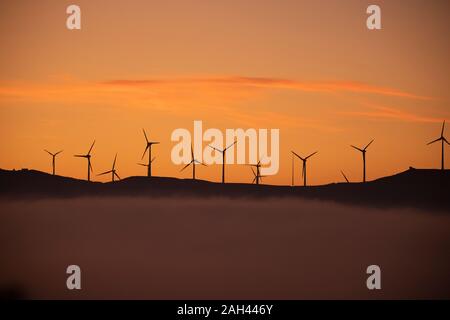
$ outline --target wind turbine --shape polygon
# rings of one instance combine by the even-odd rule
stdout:
[[[349,181],[344,172],[341,170],[341,173],[342,175],[345,179],[348,184],[349,182]]]
[[[252,184],[254,183],[258,185],[259,185],[260,181],[262,182],[262,178],[267,176],[262,176],[259,169],[261,165],[259,164],[255,165],[251,165],[254,166],[258,169],[257,170],[256,173],[252,167],[251,166],[252,173],[253,171],[254,179],[252,180]]]
[[[450,145],[450,144],[444,136],[445,122],[444,120],[441,132],[441,136],[435,140],[428,143],[427,145],[429,145],[439,141],[441,141],[442,154],[441,161],[441,170],[444,170],[444,142],[445,142]]]
[[[362,152],[363,160],[363,182],[366,182],[366,149],[371,145],[374,140],[373,140],[367,144],[363,149],[361,149],[353,145],[350,146],[357,150],[361,152]]]
[[[261,160],[260,160],[256,163],[258,164],[249,164],[249,166],[254,167],[256,168],[256,172],[255,172],[252,167],[251,169],[254,175],[254,180],[253,178],[252,184],[254,183],[258,186],[263,177],[266,177],[260,174]]]
[[[146,133],[144,129],[142,129],[146,140],[146,147],[143,154],[141,159],[143,159],[148,149],[149,153],[147,154],[149,155],[148,162],[148,166],[147,164],[148,169],[147,176],[150,177],[152,176],[151,167],[152,160],[151,153],[152,148],[151,148],[153,144],[159,144],[159,142],[149,141],[147,137]]]
[[[299,158],[303,162],[302,169],[302,174],[304,185],[305,187],[307,184],[307,175],[306,164],[308,159],[314,155],[318,153],[318,151],[315,152],[311,154],[304,158],[300,156],[296,153],[293,151],[291,151],[293,155],[294,155]]]
[[[88,161],[88,167],[87,180],[90,181],[90,172],[93,171],[91,163],[91,156],[90,154],[95,143],[95,139],[91,146],[87,154],[85,155],[74,155],[75,157],[79,157],[86,158]]]
[[[210,145],[208,146],[218,152],[222,153],[222,183],[225,183],[225,158],[226,152],[230,147],[234,146],[237,142],[238,141],[234,141],[232,144],[222,150],[221,150]]]
[[[52,174],[55,175],[55,159],[57,155],[63,151],[64,150],[59,151],[55,153],[52,153],[45,149],[43,150],[48,153],[48,154],[52,156]]]
[[[194,158],[194,154],[193,149],[191,144],[191,161],[183,167],[180,171],[180,172],[187,168],[188,166],[192,164],[192,179],[195,180],[195,167],[196,163],[201,165],[206,166],[205,164],[199,161]]]
[[[112,182],[116,181],[115,180],[115,176],[116,177],[120,180],[120,178],[118,174],[116,173],[115,166],[117,157],[117,153],[116,153],[113,163],[112,168],[111,170],[98,174],[98,176],[103,175],[110,173],[111,173],[112,177]]]

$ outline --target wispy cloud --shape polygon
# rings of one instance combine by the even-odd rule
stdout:
[[[194,112],[203,116],[219,114],[242,125],[260,126],[267,122],[269,127],[275,123],[285,127],[297,127],[316,128],[320,130],[340,130],[327,121],[319,114],[315,116],[283,112],[283,109],[266,110],[258,109],[255,113],[255,98],[265,94],[269,94],[274,90],[292,90],[304,92],[314,92],[324,94],[346,94],[359,93],[422,100],[430,98],[390,88],[349,81],[298,81],[285,79],[234,76],[236,77],[209,77],[138,79],[119,79],[93,82],[81,81],[67,77],[54,83],[0,83],[0,103],[11,102],[67,103],[79,105],[93,105],[142,108],[183,117],[192,117]],[[347,115],[386,119],[402,119],[406,121],[424,121],[433,122],[437,119],[422,117],[387,107],[377,107],[369,110],[345,112]]]
[[[202,85],[250,87],[257,88],[282,89],[287,89],[308,92],[313,92],[334,93],[339,92],[366,93],[387,96],[421,100],[429,100],[433,98],[404,91],[394,88],[372,85],[360,82],[350,81],[299,81],[287,79],[273,78],[251,77],[234,76],[234,77],[177,78],[167,79],[153,79],[133,80],[119,79],[102,82],[103,85],[122,87],[151,87],[169,85]]]
[[[404,111],[396,108],[377,105],[365,105],[366,110],[356,111],[347,111],[339,112],[339,114],[357,117],[362,117],[377,120],[391,120],[407,122],[426,122],[431,123],[442,122],[442,118],[431,117],[417,114],[413,112],[408,111]]]

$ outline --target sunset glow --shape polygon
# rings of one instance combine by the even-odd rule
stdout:
[[[367,154],[367,174],[369,180],[404,170],[411,166],[419,168],[440,168],[440,146],[425,144],[438,137],[444,120],[450,121],[450,63],[448,58],[450,23],[447,17],[450,7],[449,1],[377,1],[383,8],[383,30],[369,31],[365,26],[367,2],[362,1],[245,1],[133,1],[118,3],[111,1],[77,1],[83,12],[83,30],[69,31],[65,27],[67,1],[19,1],[0,2],[0,37],[2,48],[0,55],[0,169],[29,168],[51,172],[51,157],[43,151],[64,150],[58,159],[57,174],[85,179],[85,163],[72,155],[87,152],[92,142],[96,140],[92,160],[95,181],[109,181],[109,176],[95,176],[109,169],[117,152],[117,172],[123,177],[145,174],[145,168],[138,166],[145,147],[143,127],[151,139],[162,143],[154,147],[154,175],[189,178],[189,174],[171,162],[170,154],[174,143],[170,141],[171,132],[179,127],[193,130],[193,120],[202,120],[205,128],[280,128],[280,169],[277,175],[265,178],[264,184],[291,184],[291,150],[306,155],[318,150],[318,154],[308,164],[308,182],[314,185],[342,181],[341,169],[351,181],[361,181],[361,157],[350,145],[364,145],[375,139]],[[227,182],[250,182],[254,178],[249,167],[231,164],[227,169]],[[197,178],[220,182],[220,165],[198,168]],[[300,162],[296,162],[296,184],[300,184]],[[446,157],[446,166],[450,168],[450,157]]]

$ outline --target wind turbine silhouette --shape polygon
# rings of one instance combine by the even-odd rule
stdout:
[[[254,177],[253,181],[252,179],[252,184],[254,183],[258,186],[263,177],[266,177],[260,174],[261,160],[260,160],[256,163],[258,164],[249,164],[250,167],[251,165],[251,169],[253,173]],[[253,169],[254,166],[256,169],[256,173]]]
[[[112,177],[112,182],[116,181],[115,180],[115,175],[120,181],[120,178],[118,174],[116,173],[115,166],[117,157],[117,153],[116,153],[113,163],[112,168],[111,170],[98,174],[98,176],[103,175],[110,173],[111,173]]]
[[[307,173],[306,164],[308,159],[314,155],[318,153],[318,151],[315,152],[311,154],[304,158],[299,155],[293,151],[291,151],[293,155],[294,155],[299,158],[303,162],[302,169],[302,174],[304,185],[305,187],[307,184]]]
[[[74,155],[75,157],[79,157],[86,158],[88,161],[88,167],[87,180],[90,181],[90,172],[93,171],[91,163],[91,156],[90,154],[95,143],[95,139],[91,146],[87,154],[85,155]]]
[[[259,185],[260,181],[262,182],[262,178],[267,176],[265,176],[261,175],[259,169],[261,165],[259,164],[255,165],[251,165],[254,166],[255,166],[257,170],[255,174],[253,167],[251,167],[252,173],[253,171],[254,179],[252,180],[252,184],[254,183],[258,185]]]
[[[362,149],[359,148],[353,145],[350,146],[357,150],[361,152],[362,152],[363,160],[363,182],[366,182],[366,149],[371,145],[374,140],[373,140]]]
[[[52,174],[55,175],[55,159],[57,155],[63,151],[64,150],[59,151],[55,153],[52,153],[45,149],[43,150],[48,153],[48,154],[52,156]]]
[[[341,169],[341,173],[342,175],[345,179],[348,184],[349,182],[349,180],[348,179],[342,170]]]
[[[143,159],[148,149],[149,153],[149,155],[147,168],[148,168],[147,176],[150,177],[152,176],[151,166],[152,162],[151,152],[152,148],[151,148],[153,144],[159,144],[159,142],[157,142],[149,141],[147,137],[146,133],[144,129],[142,129],[146,140],[146,147],[143,154],[141,159]]]
[[[440,137],[435,140],[428,143],[427,145],[429,145],[439,141],[441,141],[442,156],[441,157],[441,170],[444,170],[444,142],[445,142],[450,145],[450,144],[444,136],[445,122],[444,120],[443,124]]]
[[[226,151],[237,143],[237,141],[234,141],[232,144],[222,150],[221,150],[210,145],[208,146],[218,152],[222,153],[222,183],[225,183],[225,159]]]
[[[195,173],[195,167],[196,163],[201,165],[206,166],[205,164],[199,161],[194,158],[194,154],[193,149],[191,144],[191,161],[183,167],[180,171],[180,172],[184,170],[190,165],[192,164],[192,179],[195,180],[196,180]]]

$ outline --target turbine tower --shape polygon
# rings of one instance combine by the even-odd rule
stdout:
[[[294,186],[294,154],[291,153],[291,185]]]
[[[450,145],[450,144],[444,136],[445,122],[445,120],[443,123],[440,137],[435,140],[428,143],[427,145],[429,145],[439,141],[441,141],[441,170],[444,170],[444,142]]]
[[[363,162],[363,182],[366,182],[366,149],[371,145],[374,140],[373,140],[368,144],[362,149],[361,149],[357,147],[352,145],[350,146],[357,150],[361,152],[362,152]]]
[[[63,150],[56,152],[57,153],[52,153],[45,149],[43,150],[48,153],[48,154],[52,156],[52,174],[55,175],[55,160],[56,156],[62,152]]]
[[[120,178],[115,169],[115,166],[117,157],[117,153],[116,153],[113,163],[112,168],[111,170],[98,174],[98,176],[103,175],[110,173],[111,173],[112,177],[112,182],[116,181],[115,180],[115,176],[116,177],[120,180]]]
[[[195,167],[196,163],[201,165],[206,166],[205,164],[199,161],[194,158],[194,154],[193,149],[191,144],[191,161],[183,167],[180,171],[180,172],[184,170],[190,165],[192,164],[192,179],[195,180],[196,180],[195,173]]]
[[[226,151],[230,148],[235,145],[237,141],[235,141],[230,145],[222,150],[221,150],[210,145],[208,146],[218,152],[222,153],[222,183],[225,183],[225,159]]]
[[[307,160],[314,155],[318,153],[318,151],[315,152],[311,154],[304,158],[300,156],[296,153],[293,151],[291,151],[293,155],[294,155],[301,160],[302,160],[303,163],[302,168],[302,174],[304,185],[305,186],[307,186],[307,170],[306,168]]]
[[[75,157],[79,157],[86,158],[88,161],[87,180],[90,181],[90,172],[93,171],[91,163],[91,154],[90,154],[95,143],[95,139],[91,146],[87,154],[85,155],[74,155]]]
[[[147,169],[148,167],[147,176],[150,177],[152,176],[151,166],[152,162],[152,155],[151,157],[152,151],[152,145],[157,144],[159,144],[159,142],[149,141],[147,137],[146,133],[144,129],[142,129],[146,140],[146,147],[143,154],[141,159],[143,159],[148,149],[149,153],[147,154],[149,155]]]

